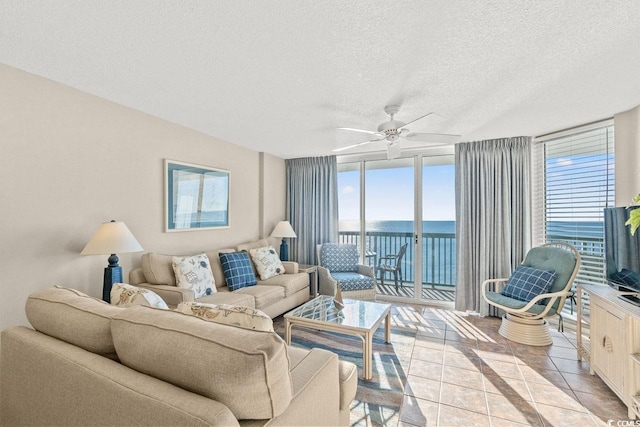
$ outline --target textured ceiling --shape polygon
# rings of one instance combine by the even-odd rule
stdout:
[[[334,148],[365,140],[367,136],[334,130],[339,126],[373,129],[387,118],[382,109],[387,104],[403,105],[396,118],[405,122],[428,112],[436,111],[447,118],[431,116],[410,126],[411,131],[459,133],[464,141],[522,135],[538,135],[608,117],[640,104],[640,3],[636,0],[525,0],[345,1],[341,0],[243,1],[161,1],[115,0],[74,1],[60,0],[16,1],[0,0],[0,62],[243,146],[285,158],[331,154]],[[381,150],[385,145],[369,144],[368,149]]]

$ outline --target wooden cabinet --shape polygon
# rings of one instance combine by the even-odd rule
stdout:
[[[596,372],[617,395],[622,396],[624,391],[624,368],[626,360],[624,337],[624,316],[613,310],[597,298],[592,298],[591,303],[591,370]]]
[[[621,293],[608,286],[581,285],[577,287],[578,297],[578,309],[577,336],[578,358],[585,358],[590,364],[590,372],[598,375],[618,396],[627,405],[630,418],[640,417],[640,347],[640,308],[618,298]],[[588,294],[590,301],[588,310],[584,302],[583,294]]]

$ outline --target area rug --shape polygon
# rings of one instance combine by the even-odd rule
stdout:
[[[362,342],[360,338],[294,326],[292,330],[292,346],[304,348],[321,348],[338,354],[339,358],[354,363],[358,368],[359,379],[356,396],[351,408],[351,426],[397,426],[399,422],[399,414],[403,399],[403,394],[416,335],[416,327],[406,322],[407,311],[416,310],[403,305],[402,309],[392,306],[391,344],[386,344],[384,338],[384,326],[380,327],[373,336],[373,377],[369,380],[362,379]],[[274,320],[274,329],[280,336],[284,337],[284,318],[280,316]]]

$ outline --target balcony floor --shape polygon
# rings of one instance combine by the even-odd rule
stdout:
[[[392,279],[390,282],[385,280],[385,284],[383,286],[378,279],[377,291],[378,295],[414,298],[414,292],[413,283],[402,283],[402,286],[399,286],[397,292]],[[422,298],[435,301],[453,302],[455,297],[455,292],[454,288],[448,287],[446,288],[437,286],[432,288],[430,285],[424,285],[422,289]]]

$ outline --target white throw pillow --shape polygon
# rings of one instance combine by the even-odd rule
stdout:
[[[194,256],[174,257],[172,259],[173,270],[176,278],[176,283],[178,287],[193,290],[195,294],[195,299],[217,292],[209,259],[206,254],[202,253]]]
[[[250,250],[251,257],[261,280],[266,280],[281,274],[284,274],[285,270],[283,265],[273,245],[272,246],[264,247]]]
[[[165,309],[168,309],[168,306],[160,296],[151,290],[134,286],[124,283],[115,283],[111,289],[110,296],[111,305],[126,307],[136,305],[142,305]]]
[[[261,311],[253,308],[241,306],[236,306],[224,304],[219,305],[193,302],[183,302],[178,305],[176,310],[183,313],[193,315],[202,319],[216,323],[232,325],[248,329],[270,332],[274,332],[272,319],[267,315]]]

